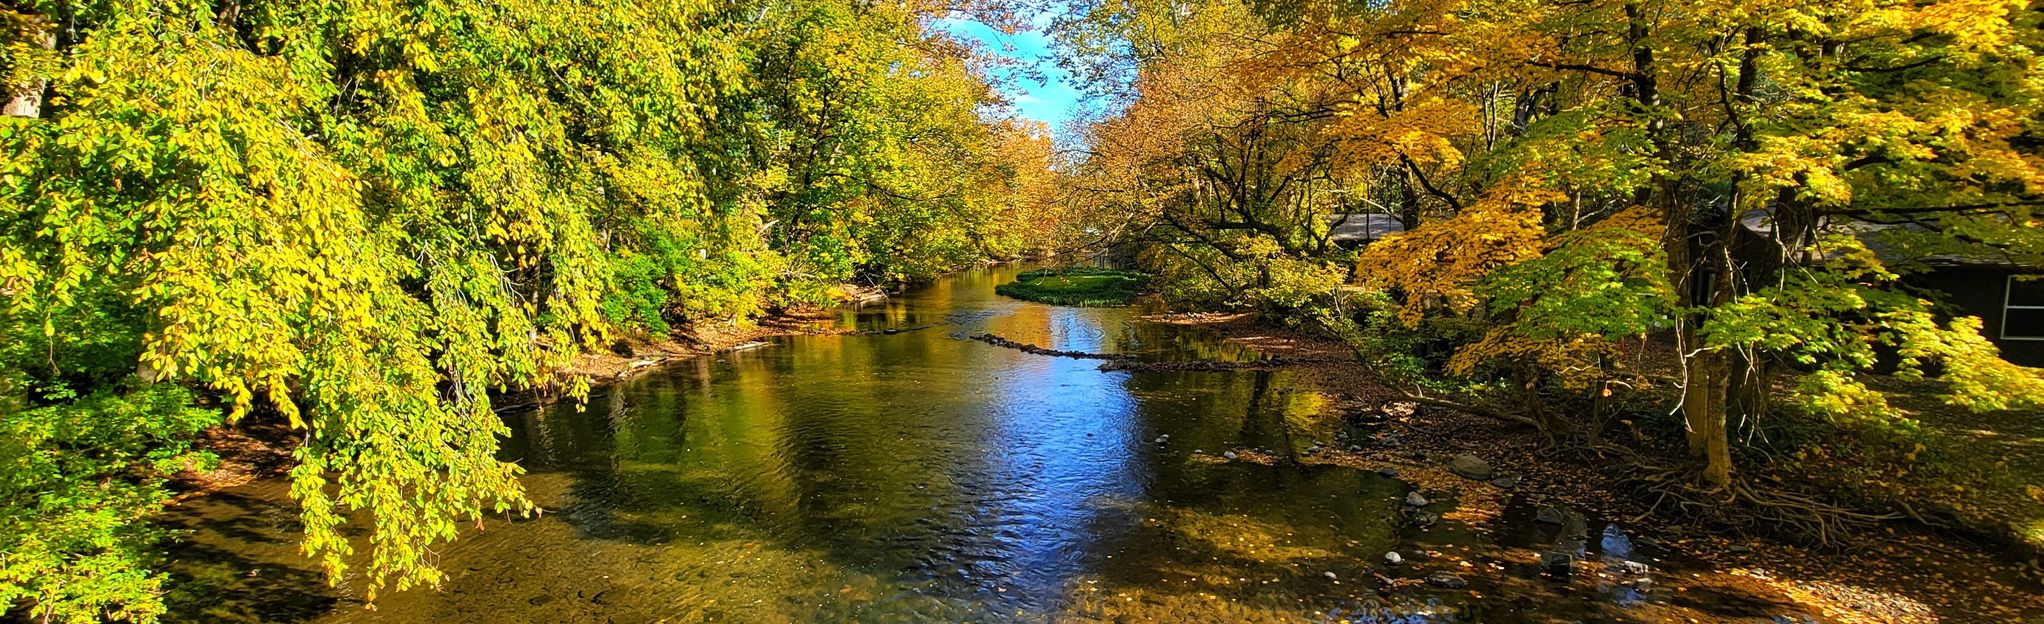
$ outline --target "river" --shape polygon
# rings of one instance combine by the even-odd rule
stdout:
[[[1001,298],[991,290],[1020,269],[996,267],[957,274],[891,299],[839,311],[837,325],[901,333],[778,337],[765,347],[692,359],[598,390],[583,409],[563,404],[514,411],[503,455],[526,469],[525,486],[547,513],[531,519],[495,519],[436,552],[450,578],[442,588],[390,593],[365,610],[355,580],[330,589],[296,550],[296,515],[280,482],[258,482],[187,502],[172,513],[191,533],[176,553],[173,622],[911,622],[1165,621],[1546,622],[1624,617],[1644,598],[1628,585],[1540,583],[1537,570],[1499,572],[1505,582],[1441,561],[1385,565],[1387,551],[1417,552],[1484,540],[1483,532],[1443,527],[1419,535],[1406,519],[1407,484],[1372,472],[1311,463],[1227,461],[1223,451],[1265,449],[1285,456],[1331,439],[1336,420],[1323,414],[1320,395],[1285,371],[1107,372],[1096,361],[1036,355],[965,339],[982,331],[1059,350],[1132,353],[1146,359],[1250,359],[1257,355],[1182,327],[1133,322],[1137,310],[1060,308]],[[1418,582],[1429,569],[1472,576],[1475,590],[1426,587]],[[1413,580],[1414,587],[1386,589],[1374,572]],[[1588,556],[1611,549],[1608,538],[1588,540]]]

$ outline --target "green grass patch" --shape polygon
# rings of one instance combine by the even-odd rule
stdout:
[[[1049,269],[1030,271],[1018,275],[1016,281],[999,285],[995,289],[999,295],[1054,305],[1093,307],[1128,306],[1143,293],[1150,276],[1142,273],[1090,267],[1071,267],[1062,269]]]

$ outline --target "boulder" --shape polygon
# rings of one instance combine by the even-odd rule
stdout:
[[[1495,476],[1490,465],[1482,459],[1470,454],[1460,454],[1451,459],[1448,465],[1450,471],[1459,476],[1473,480],[1488,481]]]

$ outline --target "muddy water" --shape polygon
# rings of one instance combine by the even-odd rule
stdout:
[[[1102,372],[1097,361],[1038,356],[964,339],[982,331],[1061,350],[1135,353],[1153,359],[1247,359],[1257,355],[1176,327],[1132,323],[1134,310],[1057,308],[1000,298],[991,289],[1018,270],[997,268],[966,273],[884,302],[842,312],[837,324],[864,329],[931,327],[892,334],[789,337],[760,348],[687,361],[599,392],[583,411],[562,405],[506,415],[514,432],[503,453],[527,469],[526,487],[547,513],[534,519],[495,520],[436,553],[450,579],[440,588],[392,593],[364,610],[357,581],[329,589],[295,551],[295,516],[281,483],[258,483],[186,504],[174,513],[193,533],[177,554],[173,620],[219,622],[626,622],[1187,621],[1530,622],[1623,619],[1642,597],[1625,586],[1581,591],[1537,580],[1536,569],[1488,571],[1434,561],[1385,566],[1384,553],[1482,547],[1485,533],[1448,522],[1421,535],[1408,525],[1404,483],[1364,471],[1307,463],[1225,461],[1224,450],[1262,450],[1283,458],[1334,438],[1318,394],[1284,371]],[[1435,589],[1421,583],[1427,570],[1463,572],[1475,589]],[[1593,557],[1611,544],[1594,532],[1576,554]],[[1379,570],[1412,585],[1391,589],[1371,576]]]

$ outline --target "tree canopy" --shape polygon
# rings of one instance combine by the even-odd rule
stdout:
[[[529,511],[514,466],[495,457],[504,424],[492,411],[494,394],[527,390],[579,396],[587,382],[561,371],[578,354],[632,333],[665,334],[675,323],[748,321],[774,309],[822,301],[842,282],[896,283],[1032,249],[1040,239],[1031,225],[1051,157],[1046,130],[1008,117],[975,49],[925,26],[932,17],[970,8],[997,20],[996,7],[805,0],[720,2],[422,0],[393,2],[35,0],[8,6],[0,64],[10,99],[0,129],[0,438],[0,614],[18,607],[47,621],[150,620],[163,609],[148,555],[164,475],[208,459],[189,442],[198,429],[255,416],[285,420],[302,433],[290,478],[305,521],[304,551],[322,561],[331,579],[359,573],[369,596],[442,580],[428,551],[486,513]],[[338,528],[353,515],[373,528],[367,542],[349,541]]]
[[[1954,258],[2026,276],[2044,273],[2044,154],[2040,14],[2030,3],[1953,1],[1775,2],[1420,0],[1381,3],[1188,1],[1079,3],[1057,24],[1071,66],[1105,78],[1100,89],[1126,107],[1089,127],[1089,157],[1072,170],[1075,212],[1121,232],[1170,297],[1212,305],[1259,307],[1320,323],[1349,337],[1384,376],[1402,381],[1418,397],[1481,408],[1559,432],[1586,427],[1625,394],[1651,398],[1668,387],[1705,483],[1732,488],[1731,428],[1749,426],[1775,402],[1838,418],[1887,416],[1884,400],[1857,377],[1878,370],[1943,381],[1949,403],[1974,410],[2044,406],[2044,375],[2001,359],[1975,319],[1909,279]],[[1359,249],[1330,238],[1341,220],[1364,213],[1397,221],[1399,231]],[[1631,361],[1645,346],[1671,354],[1678,378],[1667,384]],[[1560,417],[1552,406],[1587,406],[1589,416]],[[1787,378],[1791,397],[1771,397],[1773,379]]]

